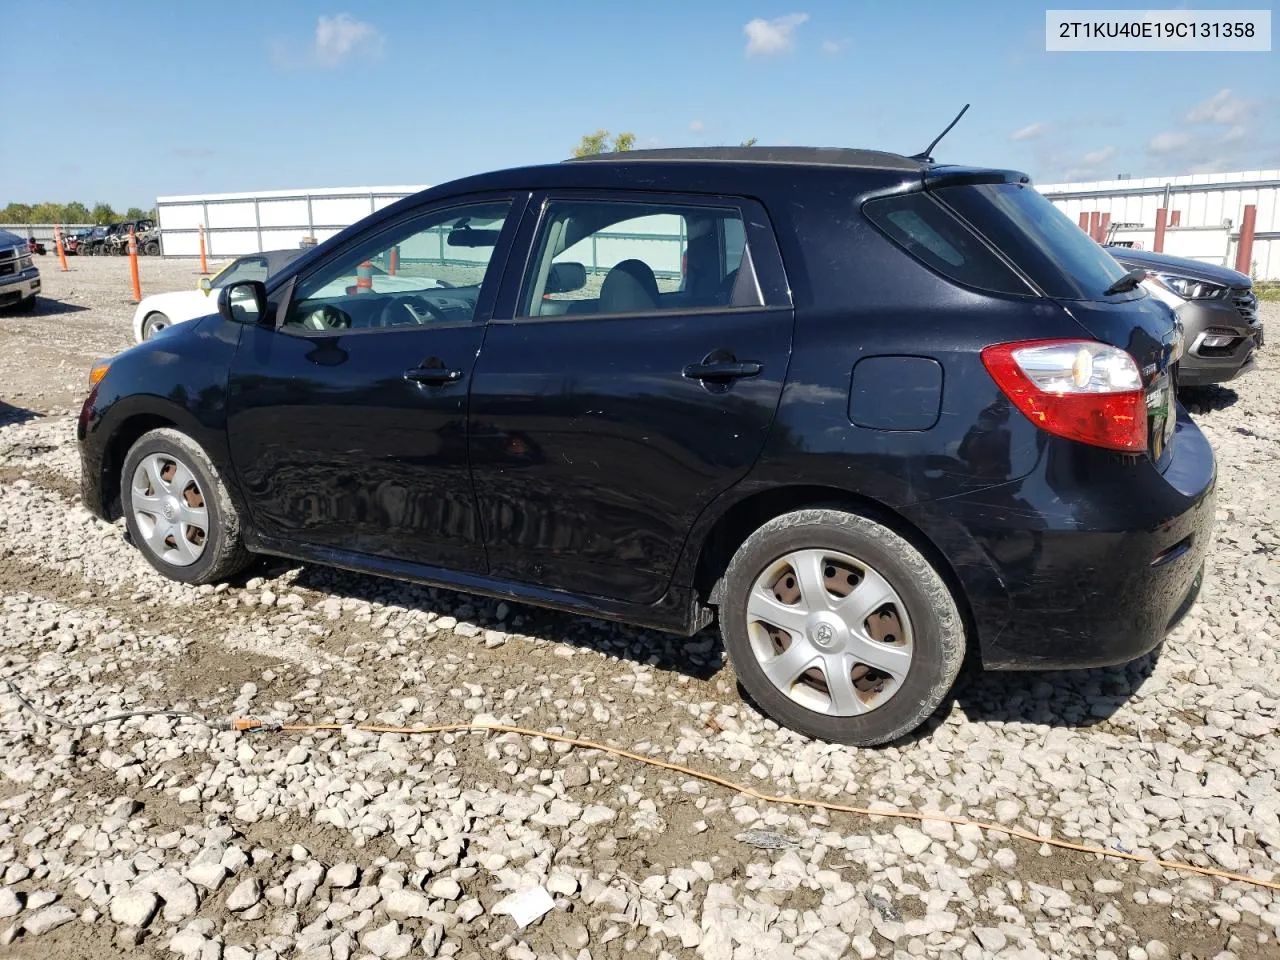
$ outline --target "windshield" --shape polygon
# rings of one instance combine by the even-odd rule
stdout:
[[[1108,288],[1126,274],[1126,269],[1040,193],[1028,184],[1001,183],[949,187],[936,191],[940,197],[962,215],[1007,257],[1027,274],[1049,297],[1076,300],[1101,299]]]

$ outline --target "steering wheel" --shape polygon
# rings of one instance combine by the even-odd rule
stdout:
[[[413,324],[424,324],[426,320],[422,313],[428,314],[437,321],[448,322],[450,318],[437,306],[424,296],[414,294],[395,297],[389,300],[384,306],[379,317],[379,326],[385,327],[405,324],[403,319],[396,321],[397,311],[401,317],[407,315]]]
[[[322,304],[308,312],[301,318],[300,325],[306,329],[320,331],[351,329],[351,318],[344,312],[328,304]]]

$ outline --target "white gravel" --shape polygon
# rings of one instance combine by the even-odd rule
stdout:
[[[347,960],[362,957],[662,957],[749,958],[940,957],[1255,958],[1280,956],[1280,895],[1264,888],[1050,849],[969,828],[769,806],[681,776],[541,739],[475,734],[422,737],[351,732],[235,734],[160,716],[69,730],[41,722],[0,694],[0,954],[24,957],[158,957],[188,960]],[[41,263],[49,295],[88,310],[0,317],[0,468],[0,672],[46,710],[77,719],[148,707],[189,709],[208,717],[419,724],[484,719],[562,732],[707,769],[762,789],[890,809],[923,809],[1014,824],[1031,832],[1280,879],[1280,489],[1280,363],[1272,355],[1230,390],[1203,393],[1195,413],[1220,455],[1218,526],[1203,598],[1158,654],[1122,668],[1063,674],[990,675],[964,680],[952,707],[912,741],[869,752],[805,741],[743,706],[711,632],[688,641],[518,606],[271,560],[224,588],[186,588],[162,580],[108,527],[77,507],[73,417],[88,363],[127,345],[130,310],[113,259],[75,260],[66,276]],[[191,263],[145,263],[144,288],[195,283]],[[521,928],[507,909],[545,894],[553,907]],[[1280,331],[1280,310],[1265,304],[1267,322]]]

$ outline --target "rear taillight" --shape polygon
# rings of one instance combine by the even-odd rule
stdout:
[[[1038,340],[995,345],[982,350],[983,364],[1002,391],[1032,423],[1050,433],[1096,446],[1128,452],[1141,452],[1147,448],[1147,412],[1140,372],[1134,360],[1127,352],[1100,342],[1084,340]]]

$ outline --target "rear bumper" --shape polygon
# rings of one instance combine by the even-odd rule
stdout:
[[[1185,412],[1180,410],[1173,455],[1163,475],[1145,458],[1127,458],[1056,441],[1047,445],[1040,469],[1017,483],[935,503],[966,531],[981,557],[987,578],[1001,586],[970,597],[983,665],[990,669],[1046,669],[1108,666],[1130,661],[1154,649],[1195,602],[1214,523],[1216,468],[1211,446]],[[955,564],[962,582],[967,572]]]

